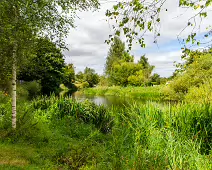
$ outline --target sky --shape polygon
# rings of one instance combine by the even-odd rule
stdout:
[[[94,12],[93,11],[79,12],[77,13],[78,17],[75,21],[76,28],[71,28],[70,32],[65,42],[68,44],[69,51],[64,51],[65,59],[66,63],[73,63],[75,67],[75,72],[83,71],[85,67],[89,67],[94,69],[99,74],[103,74],[105,64],[107,55],[110,46],[104,43],[108,36],[113,33],[111,27],[111,23],[108,23],[105,13],[107,9],[111,9],[116,2],[110,1],[100,0],[101,6],[99,10]],[[142,48],[135,44],[130,54],[134,55],[135,59],[135,62],[143,55],[145,54],[151,64],[155,66],[154,73],[158,73],[162,77],[170,77],[175,69],[174,62],[182,62],[181,58],[182,52],[182,46],[178,40],[177,37],[181,31],[188,23],[188,19],[195,15],[199,11],[191,10],[193,9],[178,8],[179,0],[167,0],[164,5],[164,9],[168,8],[168,12],[162,11],[160,16],[161,20],[161,27],[160,31],[161,35],[156,44],[153,43],[154,39],[152,34],[148,32],[145,37],[145,41],[147,45],[147,48]],[[202,37],[207,27],[212,19],[212,14],[211,9],[208,9],[208,17],[201,21],[198,17],[196,20],[197,25],[201,25],[198,28],[198,37]],[[188,28],[180,34],[180,38],[185,38],[192,30]],[[194,49],[198,47],[193,47]],[[124,41],[124,37],[122,40]]]

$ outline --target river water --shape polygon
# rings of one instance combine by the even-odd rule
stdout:
[[[113,107],[111,106],[120,107],[127,106],[135,104],[143,104],[149,102],[149,100],[143,100],[136,98],[125,97],[113,96],[103,96],[87,95],[77,92],[76,92],[71,95],[71,97],[75,100],[79,101],[90,100],[92,102],[93,102],[98,105],[103,105],[107,107]],[[167,104],[169,102],[159,101],[155,101],[155,102],[163,104]]]

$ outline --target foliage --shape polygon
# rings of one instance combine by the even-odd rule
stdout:
[[[0,158],[2,162],[0,168],[45,169],[126,169],[134,168],[135,169],[148,169],[151,167],[153,169],[201,169],[208,170],[212,168],[211,159],[211,151],[212,135],[211,131],[212,125],[212,109],[210,104],[188,104],[164,105],[153,102],[148,102],[144,104],[134,105],[126,107],[107,109],[102,106],[97,106],[87,101],[81,103],[65,98],[58,98],[51,95],[51,98],[43,97],[26,104],[22,104],[20,113],[18,119],[18,125],[15,133],[6,126],[8,120],[12,120],[9,113],[11,108],[1,104],[0,107]],[[8,115],[7,119],[4,118],[4,114]]]
[[[73,64],[69,64],[65,66],[63,76],[63,82],[66,87],[71,88],[73,87],[73,84],[75,80],[75,73],[74,66]]]
[[[161,79],[159,74],[155,73],[150,77],[151,81],[150,79],[151,84],[155,85],[159,85],[161,83]]]
[[[24,88],[28,91],[28,100],[30,100],[37,97],[41,94],[41,87],[39,83],[35,81],[31,81],[33,82],[25,82],[22,84],[21,84],[23,87]]]
[[[109,50],[108,55],[106,59],[105,70],[106,75],[110,75],[113,69],[113,64],[117,62],[122,59],[123,59],[123,57],[125,53],[125,44],[119,39],[121,38],[115,37],[114,36],[114,41]]]
[[[150,80],[151,82],[150,76],[154,68],[154,66],[150,65],[147,58],[143,55],[138,62],[139,63],[134,63],[134,56],[132,56],[127,52],[125,50],[125,45],[118,37],[114,37],[114,41],[109,50],[109,52],[106,60],[105,71],[106,77],[107,77],[110,84],[115,85],[125,86],[129,85],[134,86],[141,86],[150,85]]]
[[[128,77],[128,84],[134,86],[144,86],[145,84],[146,79],[145,79],[144,75],[144,71],[142,70],[138,71],[136,71],[135,74]]]
[[[86,94],[97,95],[113,96],[130,97],[135,98],[139,98],[145,100],[152,100],[154,101],[161,100],[162,95],[160,91],[161,91],[161,87],[160,86],[154,87],[136,87],[130,86],[126,87],[114,86],[109,87],[105,86],[97,86],[99,87],[84,89],[83,88],[82,93]]]
[[[102,76],[100,76],[98,85],[103,86],[109,86],[109,82],[107,77],[104,75]]]
[[[96,72],[95,74],[95,70],[87,67],[84,69],[84,73],[80,72],[76,75],[76,78],[78,82],[79,82],[81,83],[76,83],[76,86],[81,87],[79,88],[93,87],[99,83],[99,76]]]
[[[212,103],[212,79],[211,79],[207,81],[202,84],[198,87],[194,86],[194,87],[189,88],[188,92],[185,96],[185,100],[186,102],[197,103]]]
[[[24,67],[20,70],[20,73],[18,77],[20,80],[29,81],[39,80],[41,85],[41,90],[42,94],[46,94],[48,95],[54,91],[57,95],[59,92],[59,85],[62,83],[65,66],[65,64],[62,53],[60,49],[56,47],[56,45],[47,39],[38,39],[37,42],[35,49],[36,52],[34,57],[32,59],[28,61],[29,63]],[[64,78],[67,78],[67,74],[66,77]]]
[[[89,83],[89,87],[93,87],[94,85],[98,84],[99,80],[99,77],[97,73],[95,73],[95,70],[90,68],[86,67],[84,71],[84,80],[88,82]]]
[[[35,45],[35,40],[39,37],[47,37],[52,40],[56,41],[57,45],[64,48],[65,46],[64,41],[64,37],[66,37],[70,28],[74,26],[73,21],[75,17],[75,11],[80,10],[85,10],[93,8],[98,8],[99,5],[98,0],[79,1],[59,0],[53,0],[49,1],[43,0],[36,1],[28,0],[2,0],[0,3],[0,12],[1,10],[0,19],[0,58],[7,59],[3,61],[12,61],[7,63],[2,68],[9,66],[4,74],[5,80],[8,80],[8,72],[12,77],[12,95],[13,93],[12,102],[12,117],[13,115],[12,127],[16,129],[16,82],[17,68],[19,68],[23,62],[28,61],[31,55],[33,56],[33,48],[30,48]],[[52,85],[55,82],[50,75],[48,80],[44,86],[44,83],[41,79],[42,88],[42,92],[48,94],[55,90],[54,87],[58,88],[59,86],[56,80],[56,84]],[[3,54],[1,53],[3,50]]]
[[[196,56],[194,61],[187,63],[186,61],[184,71],[179,74],[172,80],[168,86],[165,91],[169,93],[165,94],[169,96],[174,96],[179,99],[183,99],[188,92],[191,93],[187,96],[191,95],[192,92],[195,88],[197,93],[198,92],[201,94],[195,94],[198,96],[204,95],[204,93],[202,93],[203,88],[209,87],[208,85],[204,85],[205,83],[207,84],[211,81],[212,77],[212,66],[211,68],[212,62],[211,57],[211,53],[205,52],[201,52],[197,58]],[[195,99],[194,97],[193,100]]]
[[[148,61],[148,58],[144,57],[146,56],[145,55],[141,56],[139,62],[138,60],[138,64],[140,64],[143,66],[144,72],[144,76],[148,81],[149,79],[151,74],[155,66],[150,65]]]
[[[134,63],[135,62],[123,62],[120,64],[114,64],[113,68],[113,72],[111,74],[110,78],[113,84],[123,86],[127,86],[129,84],[128,79],[130,76],[134,75],[139,74],[139,71],[142,70],[142,65]],[[142,81],[142,79],[140,80],[139,78],[139,81]]]
[[[149,32],[153,32],[154,36],[154,43],[157,43],[157,39],[161,36],[160,30],[161,18],[161,14],[167,13],[171,12],[169,8],[168,9],[166,4],[167,0],[159,0],[161,1],[155,0],[147,1],[133,0],[127,1],[129,0],[125,0],[120,2],[113,6],[113,9],[106,11],[106,15],[109,19],[114,21],[112,27],[115,35],[109,35],[109,39],[105,41],[109,44],[114,41],[114,36],[122,36],[122,32],[125,38],[126,36],[128,48],[130,50],[132,49],[133,41],[134,39],[142,48],[146,47],[145,39],[145,35]],[[179,0],[179,7],[185,8],[183,7],[189,8],[195,11],[195,13],[192,17],[187,20],[185,24],[186,26],[183,30],[178,32],[181,33],[188,27],[193,27],[192,31],[188,34],[187,38],[182,40],[182,44],[189,43],[193,45],[199,45],[202,43],[196,39],[198,31],[197,27],[201,26],[201,22],[197,22],[197,20],[201,20],[207,17],[209,11],[212,4],[212,0],[199,0],[195,1]],[[205,31],[205,39],[211,35],[211,27],[206,27],[209,29]],[[207,43],[210,45],[211,40]]]
[[[89,83],[87,82],[81,82],[79,83],[75,83],[75,85],[77,88],[78,89],[90,88],[89,87]]]

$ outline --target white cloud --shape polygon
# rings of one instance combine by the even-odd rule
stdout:
[[[154,73],[157,73],[165,77],[167,77],[171,76],[173,71],[175,71],[176,67],[175,67],[173,62],[177,62],[178,63],[182,62],[181,58],[182,54],[182,51],[178,50],[180,51],[175,51],[159,53],[152,53],[145,55],[148,57],[150,64],[154,65],[155,66]]]
[[[99,73],[103,73],[105,61],[109,47],[104,42],[105,39],[107,39],[109,34],[111,34],[111,30],[110,26],[106,20],[105,13],[106,9],[112,8],[113,4],[117,2],[114,1],[105,1],[100,10],[95,12],[87,12],[77,13],[80,19],[76,19],[75,23],[77,27],[76,29],[71,29],[70,33],[67,40],[69,51],[65,51],[64,54],[66,57],[66,63],[72,63],[76,66],[76,71],[81,71],[87,66],[95,69]],[[167,0],[167,1],[164,7],[168,9],[168,12],[161,12],[161,36],[158,42],[160,46],[164,46],[165,43],[171,43],[171,41],[175,40],[177,36],[180,32],[186,25],[189,18],[194,15],[196,11],[183,9],[178,7],[179,0]],[[171,51],[167,48],[168,49],[162,51],[155,48],[155,43],[153,46],[153,37],[149,32],[146,37],[147,45],[149,46],[148,51],[146,55],[149,59],[150,63],[156,66],[155,72],[157,72],[163,76],[167,76],[171,75],[174,70],[173,61],[180,61],[181,52],[180,49],[180,45],[178,50]],[[211,13],[208,13],[208,18],[202,21],[201,26],[200,33],[204,31],[208,22],[212,19]],[[139,54],[138,56],[135,55],[137,60],[139,56],[143,54],[141,48],[137,45],[135,45],[131,54]],[[191,28],[184,31],[181,36],[184,37],[191,31]],[[197,24],[201,20],[197,19]]]

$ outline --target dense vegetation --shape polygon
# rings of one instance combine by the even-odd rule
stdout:
[[[157,73],[153,74],[154,67],[148,61],[145,55],[141,55],[140,60],[136,62],[130,52],[133,40],[139,33],[154,30],[156,37],[160,36],[155,23],[160,23],[159,15],[165,0],[159,1],[153,0],[150,6],[143,1],[135,0],[127,2],[120,2],[114,6],[112,11],[107,11],[106,15],[112,19],[116,18],[118,26],[112,26],[115,31],[115,36],[110,35],[110,40],[106,42],[111,44],[106,61],[104,75],[100,76],[91,68],[86,67],[84,71],[75,74],[74,65],[65,63],[62,51],[66,48],[64,39],[68,34],[69,27],[74,27],[74,20],[77,11],[99,8],[99,0],[53,0],[49,1],[43,0],[0,0],[0,125],[0,169],[100,169],[104,170],[111,169],[119,170],[138,169],[178,169],[211,170],[212,164],[212,50],[192,51],[185,46],[183,58],[186,62],[177,64],[178,68],[171,78],[162,78]],[[103,106],[98,106],[89,101],[77,101],[69,97],[64,97],[67,92],[71,93],[79,88],[82,93],[96,95],[108,95],[144,99],[146,103],[107,108]],[[180,0],[180,5],[196,9],[208,9],[212,1],[204,0],[199,4],[200,0],[191,3],[184,0]],[[192,32],[184,42],[200,45],[200,42],[195,39],[196,33]],[[121,29],[126,37],[129,50],[125,50],[125,43],[118,38],[121,34]],[[202,11],[193,17],[194,21],[196,16],[206,17],[208,12]],[[137,40],[141,47],[145,47],[143,35]],[[175,100],[179,102],[160,103],[159,100]],[[204,34],[206,38],[211,34],[211,30]],[[129,15],[126,7],[132,11]],[[187,26],[193,26],[190,21]],[[130,27],[130,22],[134,24]]]
[[[212,82],[212,57],[211,48],[210,50],[206,50],[202,52],[196,51],[191,52],[189,56],[183,56],[185,60],[185,62],[184,63],[179,65],[179,69],[175,71],[178,73],[174,75],[176,76],[172,79],[167,87],[165,87],[163,92],[167,97],[168,98],[177,99],[175,100],[184,99],[188,102],[204,103],[207,102],[211,103],[212,101]]]
[[[148,100],[155,100],[153,101],[163,100],[162,88],[160,86],[150,87],[136,87],[130,86],[126,87],[114,86],[109,87],[105,86],[98,86],[95,88],[87,88],[80,91],[81,93],[89,95],[108,96],[114,96],[127,97],[139,99]]]
[[[94,72],[96,71],[95,70],[87,67],[84,70],[84,72],[81,72],[81,71],[76,74],[76,80],[75,85],[80,89],[89,87],[93,87],[99,83],[99,79],[100,79],[98,74]]]
[[[114,37],[114,41],[109,50],[105,66],[105,74],[110,85],[129,86],[127,85],[136,86],[147,86],[155,84],[156,85],[160,84],[160,76],[157,74],[151,75],[152,72],[154,68],[154,66],[150,65],[147,58],[146,58],[144,54],[136,64],[134,61],[134,56],[131,56],[125,49],[125,45],[118,37]]]
[[[23,103],[18,107],[19,114],[17,127],[16,131],[11,130],[10,102],[10,97],[1,93],[0,120],[0,134],[1,138],[0,151],[1,168],[6,169],[18,168],[33,169],[33,168],[56,169],[61,168],[66,169],[128,169],[132,168],[137,169],[166,169],[197,169],[208,170],[212,168],[211,159],[211,144],[212,136],[211,132],[212,124],[212,110],[211,105],[204,104],[190,105],[180,104],[164,106],[156,103],[149,103],[138,106],[135,105],[127,108],[113,109],[107,109],[101,106],[97,106],[87,101],[80,103],[67,98],[58,98],[53,96],[49,98],[44,97],[31,102]]]

